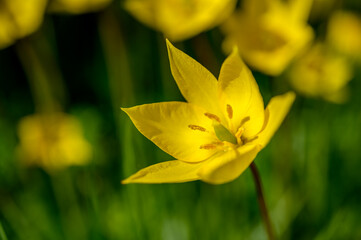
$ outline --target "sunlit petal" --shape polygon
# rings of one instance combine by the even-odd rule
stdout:
[[[122,181],[123,184],[134,183],[175,183],[193,181],[199,179],[197,172],[200,167],[203,163],[188,163],[177,160],[168,161],[152,165],[142,169],[128,178]]]
[[[274,97],[272,98],[267,106],[265,113],[265,125],[263,130],[258,135],[257,143],[263,147],[267,145],[270,140],[281,124],[288,113],[295,99],[295,94],[292,92],[288,92],[288,93]]]
[[[214,184],[220,184],[228,182],[233,180],[242,174],[245,169],[249,166],[256,156],[260,149],[260,147],[256,145],[245,145],[236,149],[232,149],[228,151],[215,156],[211,159],[204,162],[204,166],[200,168],[198,173],[202,181]]]
[[[221,108],[226,116],[227,116],[230,123],[230,129],[234,134],[242,124],[245,128],[244,137],[252,137],[260,131],[263,125],[264,119],[264,106],[262,97],[259,91],[258,85],[247,66],[243,62],[240,58],[237,50],[235,48],[230,56],[225,61],[222,66],[219,78],[219,86],[220,102]],[[249,119],[250,120],[245,122],[245,119]]]
[[[204,160],[214,154],[217,150],[216,148],[208,149],[201,149],[201,145],[209,144],[219,141],[213,132],[212,120],[206,117],[203,109],[191,104],[183,102],[165,102],[161,103],[147,104],[123,109],[129,116],[139,131],[163,150],[177,159],[185,161],[196,162]]]
[[[217,97],[217,79],[205,68],[199,63],[192,58],[175,47],[167,40],[167,45],[171,70],[174,78],[181,92],[184,97],[189,103],[193,103],[205,109],[209,112],[213,114],[220,115]]]

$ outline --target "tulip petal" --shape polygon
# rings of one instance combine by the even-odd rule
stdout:
[[[260,131],[264,122],[264,108],[263,99],[260,93],[259,88],[251,72],[241,59],[236,48],[225,61],[222,66],[219,78],[219,83],[220,101],[221,109],[228,118],[230,125],[229,127],[234,134],[238,129],[243,123],[245,128],[244,137],[252,137]],[[249,118],[249,121],[245,122],[244,121]]]
[[[215,135],[212,124],[212,120],[205,116],[203,109],[191,104],[183,102],[163,102],[159,103],[147,104],[123,109],[129,116],[138,130],[160,148],[177,159],[190,162],[198,162],[206,159],[218,151],[215,145],[214,148],[201,149],[202,145],[214,143],[219,141]]]
[[[257,143],[265,147],[268,143],[281,124],[288,113],[295,99],[296,95],[292,92],[289,92],[282,95],[277,96],[272,98],[266,108],[265,113],[265,124],[264,128],[258,135]]]
[[[214,184],[221,184],[232,181],[242,174],[247,167],[249,166],[256,156],[260,149],[260,146],[256,145],[244,145],[236,149],[232,149],[217,156],[213,157],[205,162],[203,166],[199,169],[198,174],[203,181]]]
[[[204,67],[199,63],[189,56],[173,46],[168,40],[166,40],[167,44],[169,58],[171,69],[172,74],[181,92],[184,97],[189,103],[193,103],[205,109],[209,112],[216,115],[221,118],[220,113],[219,106],[217,100],[217,79]]]
[[[197,172],[202,163],[188,163],[177,160],[168,161],[152,165],[142,169],[128,178],[122,181],[123,184],[136,183],[175,183],[193,181],[199,179]]]

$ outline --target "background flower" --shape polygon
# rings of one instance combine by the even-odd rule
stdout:
[[[84,139],[81,126],[77,119],[72,116],[61,113],[49,114],[40,114],[28,116],[22,119],[19,124],[18,131],[20,142],[18,149],[19,156],[25,165],[33,165],[42,167],[50,172],[55,171],[74,165],[83,165],[89,162],[91,155],[91,145]]]
[[[321,97],[331,101],[340,103],[345,102],[348,98],[348,90],[346,86],[352,77],[352,69],[348,60],[344,57],[333,52],[324,45],[319,43],[314,46],[294,63],[290,70],[289,77],[293,87],[302,94],[313,97]]]
[[[30,0],[26,1],[18,0],[2,0],[0,3],[0,49],[8,46],[18,39],[26,36],[32,33],[37,30],[42,22],[47,0]]]
[[[313,38],[313,32],[311,27],[307,24],[307,20],[311,5],[311,1],[304,1],[298,0],[285,3],[277,0],[265,1],[244,1],[241,10],[235,13],[224,25],[222,29],[226,35],[225,43],[223,43],[225,51],[228,52],[235,43],[239,48],[240,53],[247,63],[257,70],[269,75],[277,76],[281,74],[295,56],[297,56],[302,50]]]
[[[127,0],[125,3],[125,8],[140,21],[149,26],[163,33],[165,36],[173,41],[179,41],[190,38],[202,32],[210,29],[221,23],[224,19],[230,15],[234,8],[236,1],[234,0],[192,0],[188,1],[178,0]]]

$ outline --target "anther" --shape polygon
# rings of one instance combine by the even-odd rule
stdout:
[[[206,131],[206,129],[200,126],[196,125],[188,125],[189,128],[193,130],[198,130],[204,132]]]
[[[224,146],[224,143],[220,141],[218,142],[213,142],[212,144],[216,145],[217,146]]]
[[[201,149],[211,150],[216,148],[217,147],[213,144],[203,144],[205,145],[201,145],[200,148]]]
[[[205,116],[212,120],[215,120],[220,123],[221,122],[219,117],[213,114],[209,113],[204,113]]]
[[[241,126],[242,126],[251,119],[250,118],[248,115],[247,117],[243,118],[241,122]]]
[[[233,110],[231,106],[232,105],[227,104],[226,109],[228,114],[228,118],[231,119],[233,118]]]

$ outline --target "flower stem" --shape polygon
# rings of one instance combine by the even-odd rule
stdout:
[[[266,229],[268,237],[269,240],[275,240],[275,237],[271,222],[269,216],[265,202],[263,194],[261,180],[256,166],[254,162],[252,162],[250,166],[254,180],[258,198],[257,196],[259,206],[261,213]]]
[[[0,221],[0,240],[5,240],[9,239],[7,238],[4,230]]]

